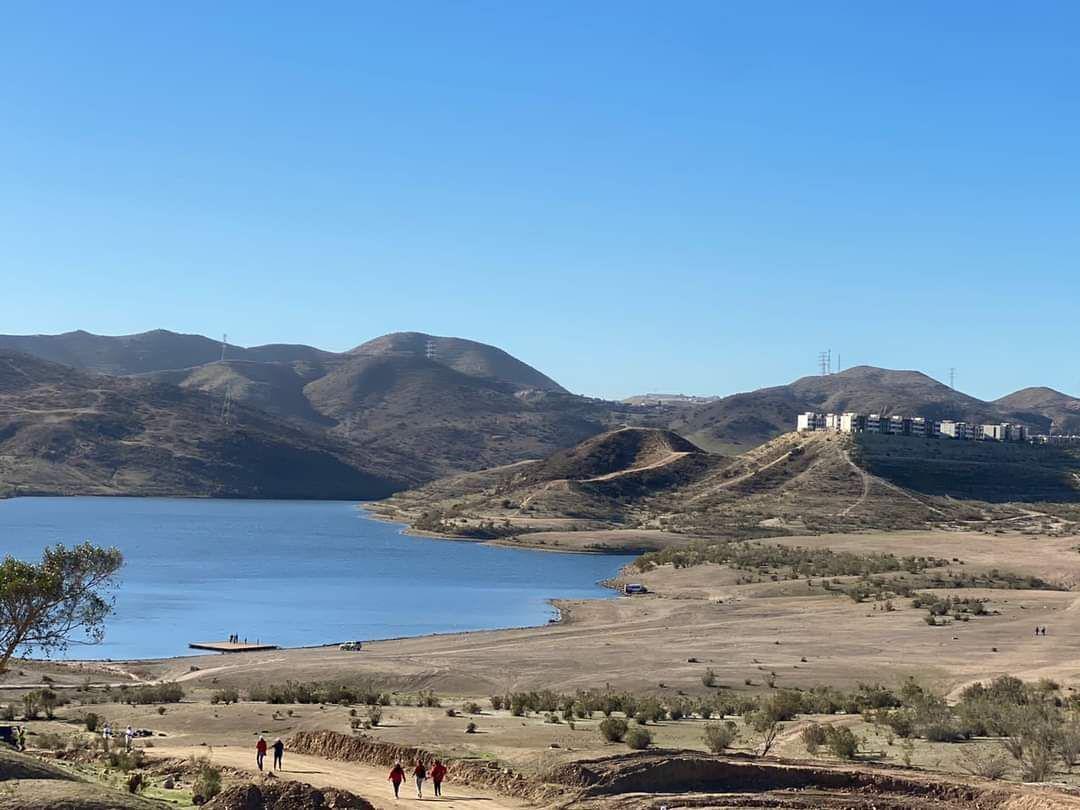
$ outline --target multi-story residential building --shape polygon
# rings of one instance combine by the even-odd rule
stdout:
[[[809,412],[798,415],[797,428],[800,432],[809,431],[826,430],[826,420],[824,414]]]
[[[885,435],[901,435],[922,438],[935,438],[944,437],[965,440],[1023,441],[1028,439],[1027,429],[1021,425],[1007,423],[993,424],[971,424],[963,421],[945,420],[938,422],[921,417],[910,417],[901,415],[861,414],[849,411],[842,414],[806,412],[798,416],[797,428],[800,432],[815,431],[827,431],[847,434],[864,433],[873,433]]]

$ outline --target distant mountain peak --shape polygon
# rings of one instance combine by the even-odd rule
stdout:
[[[565,392],[564,388],[552,379],[536,369],[497,347],[464,338],[439,336],[418,332],[407,331],[391,333],[372,339],[350,350],[347,354],[365,356],[393,355],[421,357],[451,368],[468,376],[492,379],[511,384],[519,389],[534,389],[559,392]]]

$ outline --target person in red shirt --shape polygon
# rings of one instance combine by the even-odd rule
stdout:
[[[257,765],[259,770],[263,771],[263,762],[268,748],[267,743],[264,737],[260,735],[256,746],[257,754]]]
[[[395,798],[398,798],[400,786],[405,778],[405,772],[400,762],[396,762],[387,779],[392,782]]]
[[[431,777],[434,789],[434,795],[441,798],[441,785],[447,773],[447,767],[440,761],[436,759],[431,771]]]

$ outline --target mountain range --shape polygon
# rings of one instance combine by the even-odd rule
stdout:
[[[674,404],[659,398],[613,402],[571,394],[550,377],[499,348],[469,340],[410,332],[388,334],[339,353],[293,343],[242,347],[200,336],[158,330],[115,338],[78,331],[58,335],[0,336],[0,492],[36,492],[373,498],[443,476],[546,457],[603,433],[626,425],[669,429],[709,451],[739,453],[788,432],[800,411],[872,411],[980,421],[1020,421],[1039,432],[1080,432],[1080,400],[1047,388],[1030,388],[989,403],[963,394],[920,373],[863,367],[752,392]]]

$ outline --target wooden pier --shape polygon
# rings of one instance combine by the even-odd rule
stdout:
[[[193,642],[189,643],[189,648],[199,650],[223,653],[235,653],[276,650],[279,645],[254,643],[243,643],[224,641],[213,641],[211,642]]]

